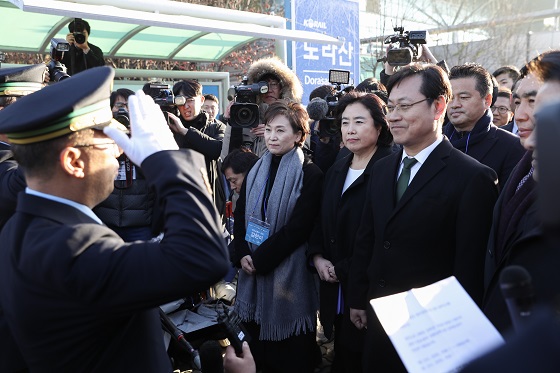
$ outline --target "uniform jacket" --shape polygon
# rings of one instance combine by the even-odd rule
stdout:
[[[315,254],[320,254],[333,263],[337,277],[342,284],[344,297],[346,299],[348,292],[347,287],[354,242],[361,218],[368,183],[370,179],[373,166],[378,160],[392,153],[392,147],[379,147],[369,162],[364,171],[348,188],[342,195],[342,190],[346,179],[347,173],[353,158],[353,153],[347,156],[333,164],[327,173],[323,185],[323,197],[321,203],[321,212],[312,234],[308,251],[308,255],[311,260]],[[339,283],[320,282],[320,300],[321,306],[320,313],[321,323],[327,336],[330,336],[336,315],[339,287]],[[345,345],[360,344],[355,335],[345,340]],[[354,332],[358,333],[357,329],[351,324]],[[354,347],[362,350],[363,346],[359,345]]]
[[[217,215],[207,188],[201,180],[204,169],[202,157],[192,152],[169,151],[156,153],[145,160],[142,165],[147,178],[153,182],[158,196],[165,202],[165,236],[161,243],[125,243],[111,230],[70,206],[29,194],[20,194],[16,213],[0,235],[3,244],[0,248],[0,283],[11,285],[0,287],[0,304],[11,331],[31,371],[36,372],[171,372],[171,365],[165,349],[157,306],[183,297],[216,283],[228,271],[228,258]]]
[[[17,194],[26,188],[26,183],[23,172],[22,170],[18,168],[17,162],[14,160],[12,152],[9,150],[9,146],[0,143],[0,230],[15,211],[17,199]]]
[[[368,324],[365,351],[376,351],[365,356],[364,371],[368,372],[376,369],[389,372],[402,371],[404,367],[368,303],[368,300],[424,286],[454,275],[474,300],[480,304],[482,299],[484,255],[491,223],[492,209],[497,197],[496,176],[494,171],[453,148],[449,141],[444,139],[433,151],[421,167],[398,203],[395,196],[397,175],[403,152],[395,153],[380,160],[375,164],[368,188],[362,220],[357,236],[351,263],[349,303],[350,308],[368,310]]]
[[[509,132],[495,126],[492,122],[492,115],[488,109],[485,114],[481,117],[473,129],[469,134],[464,134],[460,139],[451,122],[444,127],[444,133],[451,142],[453,146],[494,170],[498,176],[498,181],[500,186],[504,185],[513,169],[519,161],[525,152],[525,150],[521,145],[518,137]]]

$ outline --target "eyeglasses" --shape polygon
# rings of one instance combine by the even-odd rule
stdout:
[[[119,146],[114,142],[107,142],[103,143],[83,144],[79,144],[73,145],[74,148],[91,147],[98,150],[110,150],[111,152],[117,156],[120,156],[123,152]]]
[[[387,105],[386,108],[387,113],[392,113],[393,111],[397,111],[403,113],[410,109],[413,106],[424,101],[429,100],[429,98],[425,98],[425,99],[409,104],[403,104]]]
[[[195,103],[196,99],[196,97],[189,97],[181,95],[176,95],[174,101],[177,106],[181,106],[192,105]]]
[[[121,108],[128,108],[127,103],[123,102],[117,102],[113,105],[116,107],[120,109]]]
[[[511,111],[510,109],[504,106],[500,106],[498,107],[494,106],[490,107],[490,108],[493,114],[494,112],[495,114],[496,110],[501,114],[505,114],[510,111]]]
[[[267,84],[269,88],[278,88],[280,87],[280,83],[276,82],[268,82]]]

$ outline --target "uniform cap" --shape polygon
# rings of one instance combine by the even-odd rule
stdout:
[[[113,119],[109,100],[112,89],[114,70],[110,67],[104,66],[89,69],[72,77],[48,86],[30,95],[23,97],[0,112],[0,133],[6,134],[10,142],[16,144],[28,144],[48,140],[67,135],[74,132],[89,128],[98,129],[111,125],[116,126],[121,130],[126,131],[125,127]]]
[[[47,68],[45,64],[37,64],[35,65],[0,69],[0,96],[24,96],[39,90],[43,87],[44,75]]]

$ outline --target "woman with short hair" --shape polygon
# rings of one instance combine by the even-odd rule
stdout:
[[[368,182],[374,165],[376,161],[392,153],[392,137],[385,118],[386,109],[385,103],[374,93],[350,92],[341,98],[338,105],[338,117],[344,146],[352,152],[332,165],[325,177],[323,195],[321,206],[320,222],[316,225],[311,239],[308,255],[315,267],[321,280],[320,289],[320,318],[326,338],[331,338],[334,325],[335,333],[335,358],[331,372],[362,372],[361,361],[365,332],[356,328],[349,320],[349,309],[345,303],[350,263],[353,251],[353,244],[359,225]]]
[[[251,346],[258,368],[264,372],[314,372],[317,347],[315,340],[316,314],[318,299],[312,272],[308,270],[306,258],[307,241],[310,235],[319,207],[323,176],[319,168],[306,158],[301,148],[309,131],[307,112],[301,104],[280,100],[271,104],[265,114],[265,141],[267,150],[247,175],[241,189],[235,212],[235,250],[234,261],[241,269],[239,277],[235,309],[245,324],[252,338]]]

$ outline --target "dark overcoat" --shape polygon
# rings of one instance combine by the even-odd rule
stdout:
[[[16,212],[3,229],[0,238],[0,308],[30,370],[36,372],[116,372],[120,371],[171,372],[171,365],[164,346],[158,306],[204,289],[221,279],[228,269],[228,258],[217,213],[211,201],[208,189],[202,180],[206,171],[202,156],[190,151],[170,151],[153,154],[141,164],[146,177],[153,182],[156,192],[164,205],[165,236],[160,243],[142,242],[126,243],[115,233],[80,210],[64,203],[25,193],[20,193]],[[4,346],[5,336],[0,335],[0,345]]]
[[[367,310],[368,324],[364,358],[364,372],[393,372],[404,371],[404,367],[368,302],[371,298],[377,298],[424,286],[454,275],[478,305],[482,301],[484,255],[491,223],[493,207],[497,197],[496,174],[493,170],[455,149],[445,138],[431,153],[423,164],[398,203],[395,196],[397,175],[403,152],[395,153],[378,161],[374,166],[368,190],[361,224],[357,236],[351,265],[349,307],[357,309]]]

